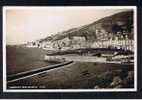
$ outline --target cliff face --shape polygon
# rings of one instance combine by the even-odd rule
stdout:
[[[126,12],[121,12],[101,19],[90,24],[82,26],[83,27],[74,28],[62,32],[45,38],[38,41],[44,47],[46,47],[46,43],[47,44],[53,47],[53,48],[57,48],[59,49],[67,47],[72,47],[73,49],[74,45],[76,48],[77,46],[88,47],[93,43],[96,41],[101,41],[113,39],[116,37],[119,39],[125,39],[126,35],[128,38],[129,39],[133,39],[133,11],[124,11]]]

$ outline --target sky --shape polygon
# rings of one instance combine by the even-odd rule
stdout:
[[[100,9],[102,8],[97,9],[94,7],[58,7],[34,8],[31,9],[30,7],[22,8],[18,8],[18,7],[15,9],[6,9],[6,19],[6,44],[11,45],[27,43],[27,42],[34,41],[39,39],[44,38],[51,35],[51,34],[55,34],[72,28],[79,27],[84,25],[89,24],[100,19],[104,17],[109,16],[115,13],[121,12],[126,10],[128,9]]]

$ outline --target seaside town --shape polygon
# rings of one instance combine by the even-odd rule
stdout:
[[[38,40],[34,42],[28,42],[26,46],[27,47],[32,48],[36,47],[45,49],[46,50],[66,50],[70,49],[87,48],[114,48],[128,50],[134,51],[134,41],[133,39],[128,37],[128,33],[124,32],[123,34],[125,35],[120,35],[123,33],[117,32],[118,35],[114,36],[111,36],[114,34],[110,33],[107,33],[103,30],[96,30],[96,32],[95,32],[98,38],[98,39],[91,43],[88,42],[85,38],[86,37],[76,36],[75,36],[70,39],[69,37],[63,38],[65,39],[58,40],[51,42],[53,41],[42,41]],[[129,33],[131,34],[133,35],[133,33]]]
[[[105,17],[94,22],[83,26],[74,28],[53,34],[44,38],[40,39],[30,42],[28,42],[19,46],[7,46],[7,78],[8,82],[7,83],[8,89],[22,89],[22,86],[26,86],[30,88],[30,87],[35,86],[34,88],[43,89],[110,89],[119,88],[123,89],[128,88],[134,88],[134,51],[135,53],[134,46],[134,34],[133,15],[133,11],[129,10],[131,11],[126,11],[117,13],[110,16]]]

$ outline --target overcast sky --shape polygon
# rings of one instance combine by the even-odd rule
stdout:
[[[9,44],[20,44],[25,43],[29,41],[35,41],[35,40],[43,38],[55,33],[59,32],[84,25],[87,24],[89,24],[97,20],[106,16],[108,16],[119,12],[127,10],[125,9],[99,9],[86,7],[74,8],[69,7],[67,8],[52,7],[48,7],[45,9],[27,9],[29,8],[23,9],[7,9],[6,12],[6,43]]]

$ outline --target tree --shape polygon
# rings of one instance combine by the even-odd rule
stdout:
[[[122,27],[116,24],[113,24],[112,27],[112,33],[113,31],[116,35],[118,33],[116,32],[121,32],[122,34],[123,30]]]
[[[82,33],[85,38],[85,40],[89,40],[88,37],[88,33],[86,32],[84,32]]]
[[[133,25],[133,19],[130,17],[129,17],[127,22],[126,25],[126,30],[130,33],[132,31]]]

